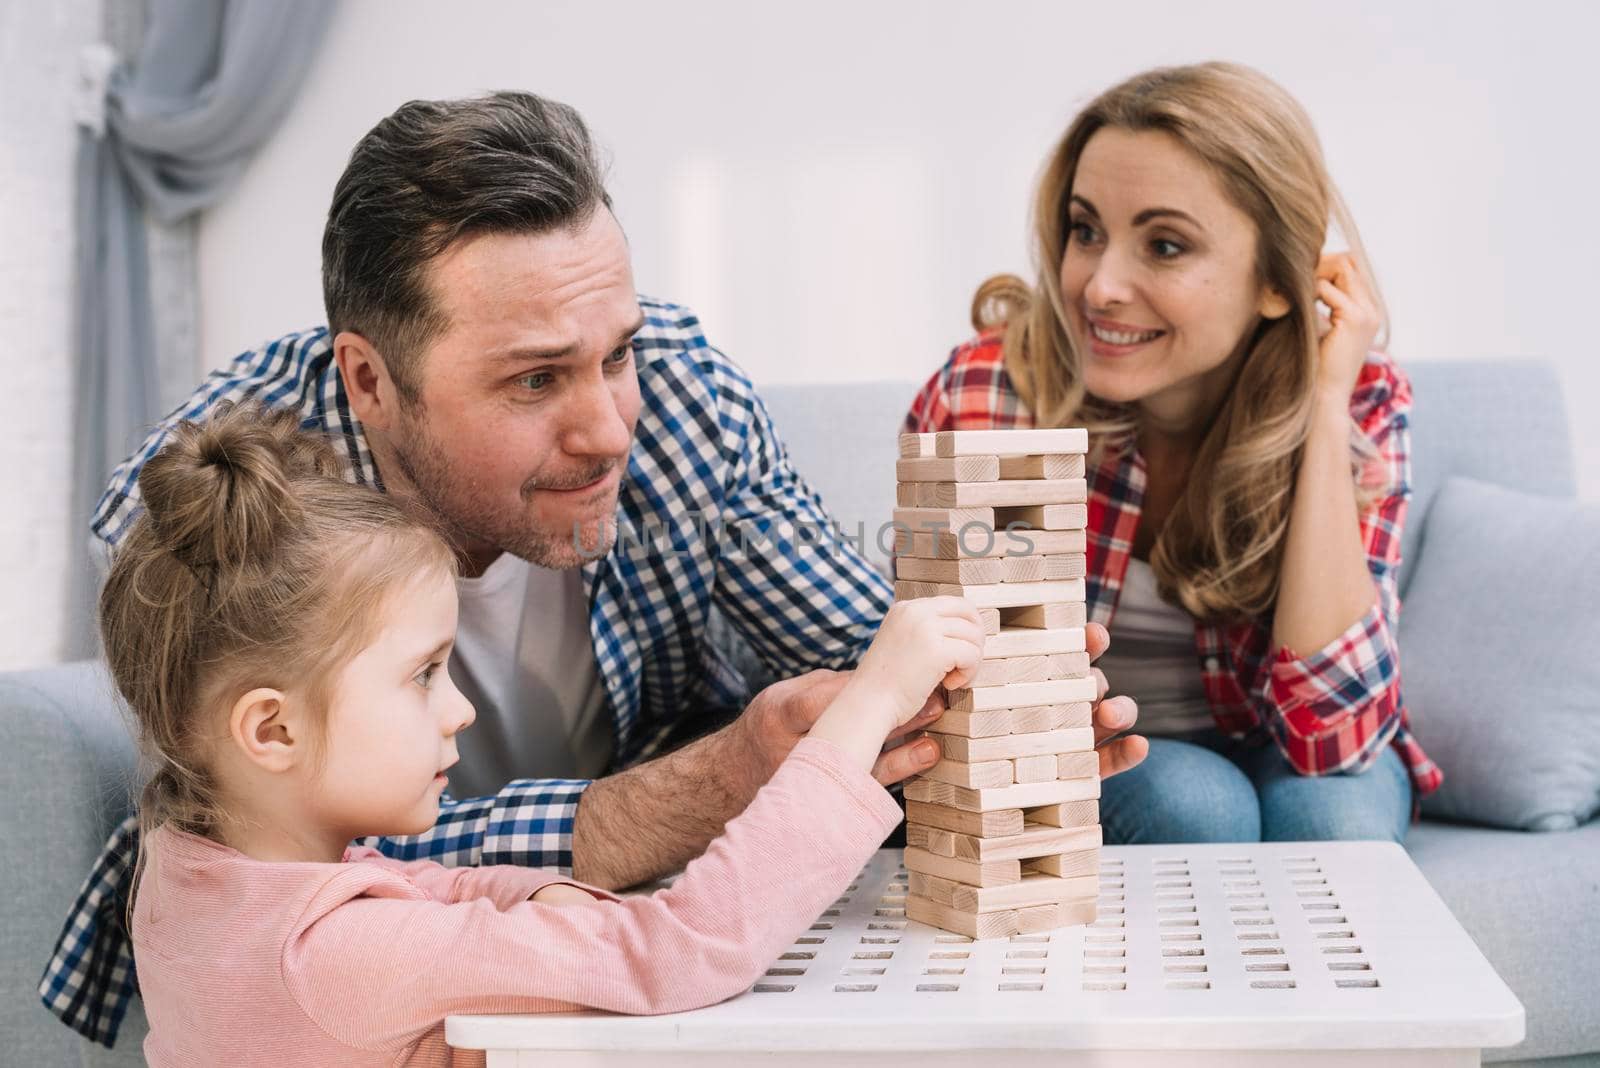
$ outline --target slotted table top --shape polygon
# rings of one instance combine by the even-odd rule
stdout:
[[[977,942],[904,919],[906,878],[898,850],[881,850],[843,897],[744,995],[707,1009],[653,1018],[587,1012],[521,1016],[450,1017],[446,1037],[456,1047],[489,1050],[489,1065],[746,1063],[754,1051],[769,1051],[761,1063],[891,1064],[971,1063],[973,1051],[1001,1051],[1006,1064],[1351,1064],[1364,1054],[1381,1064],[1477,1064],[1480,1048],[1516,1044],[1524,1035],[1523,1009],[1400,847],[1378,842],[1106,847],[1103,851],[1099,919],[1091,926]]]

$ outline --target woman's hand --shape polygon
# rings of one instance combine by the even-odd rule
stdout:
[[[1321,339],[1318,389],[1329,401],[1344,410],[1355,387],[1362,367],[1381,326],[1382,318],[1378,304],[1354,257],[1347,253],[1330,253],[1322,256],[1315,273],[1317,295],[1330,310],[1330,322]]]
[[[1131,696],[1107,696],[1108,683],[1101,669],[1093,668],[1092,674],[1097,684],[1097,694],[1093,712],[1094,739],[1099,759],[1099,774],[1103,780],[1137,766],[1146,757],[1149,747],[1144,736],[1122,733],[1135,726],[1138,712],[1136,703]],[[1090,622],[1086,627],[1086,647],[1092,660],[1098,659],[1109,646],[1109,634],[1101,624]]]

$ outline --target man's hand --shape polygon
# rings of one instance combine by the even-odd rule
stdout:
[[[817,670],[773,684],[757,694],[729,730],[738,736],[748,763],[743,773],[750,775],[756,788],[768,780],[799,740],[803,738],[852,677],[852,673]],[[884,785],[890,785],[929,768],[939,759],[939,746],[931,740],[920,738],[920,733],[946,711],[943,696],[935,691],[918,714],[890,734],[884,751],[874,765],[873,776]]]

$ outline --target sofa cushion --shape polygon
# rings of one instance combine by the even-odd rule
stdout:
[[[1600,504],[1532,495],[1474,480],[1453,478],[1439,492],[1426,519],[1425,543],[1402,615],[1400,643],[1405,694],[1418,738],[1445,773],[1443,788],[1422,803],[1426,815],[1515,829],[1564,831],[1584,823],[1600,806],[1600,510]]]
[[[1592,821],[1572,832],[1533,834],[1426,821],[1412,828],[1405,843],[1408,853],[1526,1010],[1526,1040],[1517,1047],[1484,1051],[1485,1062],[1589,1054],[1591,1067],[1600,1059],[1600,1014],[1594,1011],[1596,991],[1600,989],[1600,953],[1595,952],[1593,937],[1584,935],[1600,905],[1600,821]]]

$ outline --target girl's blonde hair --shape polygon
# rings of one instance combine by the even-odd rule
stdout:
[[[1163,595],[1200,619],[1215,621],[1262,617],[1275,603],[1295,475],[1310,423],[1319,346],[1314,273],[1333,219],[1369,281],[1373,278],[1357,230],[1328,174],[1311,121],[1298,103],[1274,82],[1252,69],[1222,62],[1152,70],[1129,79],[1098,96],[1074,120],[1051,157],[1036,191],[1033,238],[1039,279],[1033,288],[1012,274],[988,279],[975,294],[971,316],[977,330],[1003,328],[1004,363],[1015,389],[1040,426],[1086,425],[1095,450],[1126,445],[1137,430],[1136,411],[1086,394],[1082,356],[1069,337],[1058,279],[1068,237],[1068,206],[1079,160],[1091,137],[1102,128],[1162,132],[1174,138],[1213,169],[1229,196],[1256,223],[1256,278],[1289,301],[1288,315],[1260,322],[1249,339],[1236,379],[1203,438],[1185,489],[1157,539],[1150,559]],[[1376,490],[1360,477],[1376,453],[1363,436],[1352,435],[1353,475],[1364,505]]]
[[[215,745],[226,736],[221,711],[255,686],[307,692],[315,715],[325,716],[334,673],[373,638],[386,596],[429,568],[454,575],[455,557],[439,536],[403,513],[393,499],[344,480],[336,451],[329,439],[300,430],[296,412],[222,404],[206,423],[180,422],[138,476],[143,509],[117,550],[99,601],[100,630],[112,679],[133,713],[142,750],[155,767],[138,804],[142,832],[164,825],[215,838],[228,820],[211,767]]]

